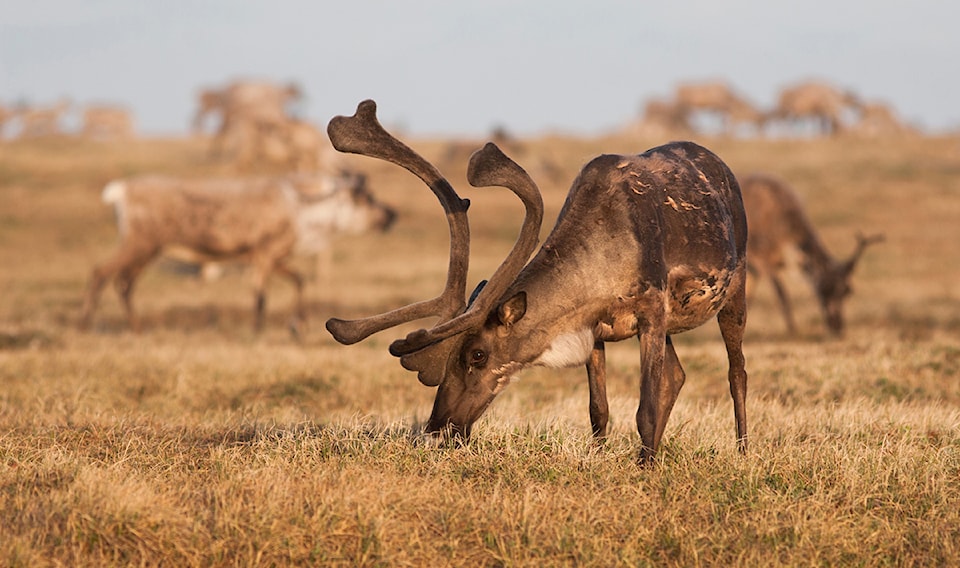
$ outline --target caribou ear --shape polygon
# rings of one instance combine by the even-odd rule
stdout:
[[[502,325],[510,326],[521,320],[525,314],[526,308],[526,293],[522,291],[514,295],[499,306],[498,311],[498,316]]]

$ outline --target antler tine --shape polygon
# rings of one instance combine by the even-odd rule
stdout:
[[[858,242],[858,248],[864,248],[867,246],[881,242],[885,241],[885,235],[882,233],[866,236],[861,232],[857,231],[856,238]]]
[[[350,345],[359,342],[373,334],[404,323],[427,317],[445,314],[451,312],[452,295],[448,296],[449,286],[441,295],[433,299],[412,304],[385,313],[354,320],[346,320],[338,318],[329,318],[324,326],[340,344]]]
[[[862,232],[858,231],[855,236],[857,243],[856,247],[853,253],[847,263],[851,267],[856,264],[867,247],[873,244],[879,243],[885,241],[885,235],[881,233],[869,236],[865,236]]]
[[[340,151],[376,157],[400,165],[423,180],[438,198],[446,213],[450,234],[450,256],[447,280],[442,294],[434,299],[416,303],[381,314],[356,320],[329,319],[325,326],[338,342],[345,344],[355,343],[377,332],[411,321],[431,316],[439,316],[440,321],[449,320],[462,311],[465,305],[466,280],[468,271],[470,234],[466,213],[470,200],[462,199],[436,168],[385,130],[376,118],[376,102],[367,99],[358,105],[356,113],[352,117],[336,116],[328,123],[328,135],[335,148]]]
[[[328,124],[327,131],[332,144],[338,151],[363,155],[379,158],[401,166],[422,179],[437,196],[446,211],[466,210],[469,204],[468,200],[461,199],[447,181],[435,167],[410,148],[387,132],[378,121],[376,114],[376,103],[372,100],[363,100],[358,106],[354,115],[349,117],[341,116],[334,117]]]
[[[885,240],[885,235],[881,233],[869,236],[865,236],[861,231],[857,231],[855,235],[857,243],[853,252],[849,258],[840,262],[839,266],[848,274],[852,272],[855,268],[866,248],[871,245]]]
[[[474,187],[500,186],[508,188],[520,198],[525,207],[525,217],[518,238],[510,252],[470,307],[467,312],[453,319],[439,324],[429,331],[422,330],[409,334],[406,339],[395,341],[390,347],[390,352],[397,356],[409,354],[431,344],[451,336],[478,323],[507,290],[528,260],[539,240],[539,233],[543,216],[543,200],[538,188],[526,171],[508,157],[494,143],[487,143],[482,149],[474,153],[470,161],[467,174],[468,180]]]

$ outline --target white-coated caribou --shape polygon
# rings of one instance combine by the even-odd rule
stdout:
[[[741,347],[746,317],[744,286],[746,263],[747,225],[737,181],[725,164],[709,150],[689,142],[670,143],[638,155],[601,155],[587,164],[574,182],[554,229],[532,261],[544,210],[539,190],[524,170],[490,143],[471,157],[467,180],[476,187],[501,186],[513,190],[527,209],[517,242],[499,268],[468,304],[465,299],[469,246],[468,201],[461,199],[438,170],[380,126],[374,101],[363,101],[352,117],[336,117],[328,124],[329,137],[337,150],[381,158],[398,164],[421,178],[437,196],[446,212],[451,238],[449,270],[445,289],[439,297],[359,320],[328,319],[327,328],[340,343],[349,344],[399,324],[430,316],[439,317],[433,328],[416,331],[390,345],[390,351],[426,385],[439,387],[426,430],[468,437],[473,424],[520,369],[535,365],[553,367],[586,365],[590,395],[589,410],[594,436],[604,438],[608,421],[604,342],[639,337],[641,352],[640,406],[635,419],[642,442],[639,458],[642,463],[653,459],[685,376],[670,337],[717,317],[729,359],[728,378],[734,405],[738,447],[745,452],[747,443],[745,404],[747,376]]]
[[[132,304],[132,295],[135,283],[142,270],[163,251],[175,247],[190,251],[196,260],[240,259],[251,264],[255,296],[254,325],[256,330],[262,329],[265,306],[265,284],[271,273],[276,272],[287,278],[296,288],[296,303],[290,330],[298,335],[305,317],[302,295],[303,279],[287,262],[296,249],[314,252],[334,235],[387,229],[396,215],[391,208],[375,200],[366,187],[364,175],[343,172],[339,176],[293,176],[270,178],[183,179],[160,176],[146,176],[111,182],[103,191],[103,201],[114,205],[120,234],[120,247],[110,258],[93,269],[81,316],[81,329],[90,326],[103,285],[113,279],[126,311],[131,328],[139,331],[140,323]]]

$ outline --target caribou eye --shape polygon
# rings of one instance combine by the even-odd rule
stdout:
[[[486,352],[480,349],[475,349],[470,352],[469,357],[469,362],[471,366],[477,367],[481,367],[486,364],[488,357]]]

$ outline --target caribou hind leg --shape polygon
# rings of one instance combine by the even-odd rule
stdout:
[[[295,295],[294,311],[289,324],[289,329],[295,340],[302,340],[306,329],[306,312],[303,300],[303,279],[299,273],[291,268],[283,262],[279,262],[276,266],[276,271],[290,281],[295,289]]]
[[[131,330],[136,333],[140,332],[142,328],[139,315],[133,305],[133,296],[135,285],[139,276],[148,263],[153,259],[153,255],[148,257],[141,258],[121,269],[115,278],[114,283],[117,293],[124,307]]]
[[[155,249],[124,245],[108,259],[93,269],[83,304],[79,326],[83,331],[91,326],[103,288],[108,282],[113,281],[126,311],[129,323],[135,332],[140,324],[132,307],[132,292],[135,279],[145,265],[149,263],[159,252]]]
[[[747,385],[747,374],[745,370],[745,361],[742,350],[742,343],[746,321],[746,305],[744,288],[741,284],[718,314],[718,321],[720,329],[726,348],[729,364],[728,378],[733,401],[737,432],[737,441],[738,449],[741,453],[745,453],[747,449],[747,430],[745,404]]]

